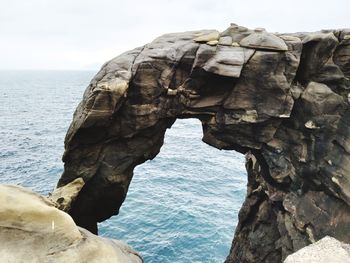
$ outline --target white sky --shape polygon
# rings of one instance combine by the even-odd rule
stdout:
[[[217,29],[222,31],[228,27],[231,22],[252,28],[263,27],[269,31],[276,32],[314,31],[326,28],[350,28],[350,0],[291,0],[287,1],[279,0],[147,0],[0,0],[0,69],[97,69],[106,61],[125,51],[144,44],[165,33],[201,29]]]

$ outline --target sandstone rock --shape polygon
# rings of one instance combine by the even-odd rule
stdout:
[[[203,60],[201,59],[195,60],[194,67],[199,67],[205,70],[205,71],[228,77],[239,77],[244,64],[248,61],[253,54],[253,51],[238,47],[236,48],[225,46],[220,46],[215,49],[215,53],[208,61],[207,59],[203,65],[198,62]],[[200,47],[197,53],[198,56],[206,56],[207,53],[205,49]]]
[[[194,39],[197,42],[204,42],[215,41],[219,39],[219,32],[217,31],[212,31],[212,32],[205,34],[199,36]]]
[[[303,43],[303,50],[300,64],[298,70],[298,77],[301,82],[306,82],[310,80],[318,80],[314,79],[322,68],[333,55],[335,50],[339,44],[338,40],[333,33],[324,33],[318,32],[316,33],[312,33],[301,36],[300,37]]]
[[[248,36],[252,33],[255,31],[253,31],[248,29],[248,28],[232,24],[230,27],[220,34],[221,37],[229,36],[231,37],[233,42],[239,42],[244,38]]]
[[[317,242],[301,249],[293,254],[288,256],[284,262],[285,263],[328,263],[332,262],[333,263],[350,263],[350,245],[342,243],[335,239],[327,236],[323,238]]]
[[[225,37],[220,37],[219,42],[220,46],[221,45],[231,46],[233,42],[232,39],[232,37],[230,36],[223,36]]]
[[[346,41],[342,41],[335,51],[334,56],[334,63],[338,65],[339,66],[341,70],[347,78],[350,78],[350,41],[344,42]],[[350,39],[350,36],[350,35],[346,35],[345,37],[349,37],[347,40]]]
[[[0,185],[0,262],[12,263],[43,262],[64,262],[77,263],[90,262],[137,263],[141,263],[142,259],[132,248],[121,242],[116,240],[110,240],[96,236],[84,229],[77,227],[71,217],[67,214],[55,208],[53,203],[48,199],[22,187],[6,185]]]
[[[83,179],[79,177],[80,178],[77,178],[73,181],[59,188],[56,188],[54,192],[49,195],[49,199],[56,204],[57,208],[64,211],[69,211],[71,208],[71,204],[76,198],[78,194],[81,190],[85,183]]]
[[[257,33],[254,33],[242,39],[239,43],[241,46],[251,48],[260,49],[271,50],[282,51],[286,51],[289,49],[288,48],[284,41],[276,35],[259,30],[260,31],[254,31]]]
[[[219,42],[218,40],[210,40],[212,41],[208,41],[207,44],[212,46],[216,46]]]
[[[247,195],[239,215],[239,221],[231,249],[226,262],[282,262],[290,254],[327,235],[332,236],[343,242],[350,243],[350,176],[349,41],[350,29],[330,30],[312,33],[274,34],[259,29],[254,31],[231,23],[230,28],[219,34],[216,30],[203,30],[163,35],[145,46],[123,54],[105,64],[89,85],[79,106],[66,136],[64,157],[65,169],[57,187],[64,186],[81,177],[86,184],[75,194],[69,193],[71,204],[68,211],[79,225],[97,233],[97,223],[117,214],[126,196],[135,166],[155,157],[162,146],[165,132],[177,118],[197,118],[202,122],[204,142],[219,149],[235,150],[246,155],[248,178]]]

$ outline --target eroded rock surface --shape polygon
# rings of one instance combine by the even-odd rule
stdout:
[[[284,262],[285,263],[331,263],[329,262],[336,263],[350,263],[350,245],[340,242],[334,238],[328,236],[323,238],[315,243],[303,248],[296,252],[288,256]]]
[[[239,215],[239,222],[227,262],[281,262],[291,253],[327,235],[333,236],[341,241],[350,243],[350,112],[349,108],[350,48],[350,30],[327,30],[311,33],[273,34],[261,29],[252,30],[232,24],[228,29],[221,33],[215,30],[206,30],[163,35],[147,45],[125,53],[106,63],[90,83],[77,109],[66,137],[64,154],[65,170],[57,186],[63,186],[80,177],[85,183],[72,202],[69,211],[77,224],[97,233],[96,223],[107,219],[118,211],[126,196],[135,166],[155,157],[162,146],[165,132],[177,118],[198,118],[203,124],[203,141],[216,148],[235,150],[247,155],[248,186],[247,195]]]
[[[86,230],[76,226],[74,222],[70,216],[55,207],[55,204],[48,199],[22,187],[6,185],[0,185],[0,262],[13,263],[83,263],[87,262],[96,263],[142,263],[141,257],[130,247],[120,241],[108,239],[96,236]]]

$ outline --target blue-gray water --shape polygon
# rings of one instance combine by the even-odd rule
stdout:
[[[140,252],[146,262],[162,263],[215,262],[223,262],[228,253],[234,233],[238,211],[243,202],[246,189],[246,175],[243,156],[233,151],[220,151],[201,142],[201,126],[198,120],[189,120],[178,120],[166,134],[165,142],[160,153],[155,159],[137,167],[127,198],[118,215],[104,222],[99,225],[101,235],[124,240]],[[29,187],[45,195],[53,189],[63,169],[61,158],[63,151],[63,140],[74,110],[81,98],[84,90],[95,72],[79,71],[0,71],[0,183],[11,183]]]

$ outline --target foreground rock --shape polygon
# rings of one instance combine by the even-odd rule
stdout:
[[[350,245],[342,243],[335,239],[330,237],[325,237],[317,242],[302,249],[288,256],[284,262],[285,263],[328,263],[332,262],[333,263],[350,263]]]
[[[239,215],[239,221],[227,262],[281,262],[290,254],[329,234],[343,242],[350,243],[350,135],[349,83],[350,73],[350,30],[326,30],[313,33],[273,34],[261,29],[252,30],[232,24],[225,32],[206,30],[163,35],[147,45],[127,52],[106,63],[90,83],[76,111],[65,140],[65,152],[63,158],[65,170],[57,186],[63,186],[80,178],[86,184],[76,192],[74,200],[65,206],[78,225],[97,232],[97,223],[117,214],[126,196],[135,166],[155,157],[162,146],[165,132],[177,118],[198,118],[203,124],[203,141],[216,148],[234,150],[246,154],[248,177],[247,196]]]
[[[99,263],[142,263],[140,256],[133,249],[119,241],[107,239],[95,236],[88,231],[76,226],[71,217],[67,214],[54,207],[54,204],[46,198],[26,189],[16,186],[0,185],[0,262],[13,263],[25,263],[30,262],[35,263],[58,262],[67,263]]]

